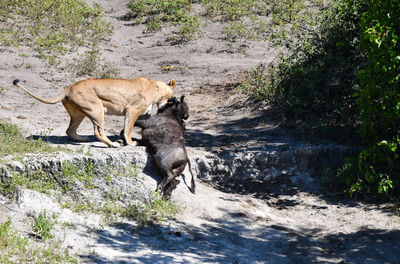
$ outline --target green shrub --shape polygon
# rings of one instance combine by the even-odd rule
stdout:
[[[357,105],[360,112],[361,128],[361,133],[367,148],[346,164],[339,173],[339,177],[349,189],[351,195],[355,192],[373,194],[380,194],[398,198],[400,193],[400,163],[399,159],[400,149],[400,2],[393,0],[375,0],[373,1],[363,1],[369,3],[368,8],[364,13],[358,13],[362,35],[360,44],[367,56],[368,62],[358,73],[361,88],[357,94]]]
[[[131,0],[128,5],[131,12],[129,16],[134,17],[139,24],[143,18],[146,18],[145,22],[148,30],[153,31],[157,31],[161,30],[164,23],[171,23],[180,25],[179,31],[184,40],[190,40],[196,37],[201,32],[200,28],[200,24],[197,16],[189,14],[191,7],[191,1],[187,0],[137,0]]]
[[[34,232],[44,240],[55,237],[51,233],[51,231],[55,223],[55,215],[51,216],[49,216],[47,212],[43,210],[38,216],[34,217],[34,220],[31,225],[33,232]]]
[[[210,18],[214,20],[225,21],[232,21],[237,20],[245,16],[251,15],[253,10],[255,10],[261,14],[265,10],[265,6],[264,1],[250,0],[201,0],[202,5],[204,6],[206,11],[206,15]]]
[[[289,57],[283,59],[279,65],[273,71],[271,83],[267,88],[270,92],[265,94],[272,95],[274,102],[284,108],[288,117],[308,121],[317,120],[317,122],[338,126],[353,125],[358,118],[355,99],[353,95],[360,89],[356,79],[358,68],[365,64],[364,56],[358,46],[358,41],[360,34],[358,27],[358,18],[352,14],[347,12],[347,5],[339,1],[328,10],[320,22],[320,26],[311,39],[307,33],[306,38],[301,38]],[[355,8],[359,11],[364,7],[360,5]]]
[[[80,77],[85,76],[89,76],[93,78],[119,78],[119,69],[113,66],[109,63],[101,60],[100,51],[97,49],[92,49],[87,51],[81,56],[79,58],[75,59],[73,63],[69,65],[70,70],[75,73],[76,76]]]
[[[127,207],[123,210],[122,215],[128,217],[132,218],[137,221],[141,224],[146,224],[157,223],[162,221],[166,219],[170,219],[176,215],[179,210],[176,204],[172,201],[166,200],[159,192],[155,192],[150,194],[150,199],[145,203],[133,204]]]
[[[368,61],[368,66],[359,71],[358,75],[361,81],[362,89],[358,94],[357,103],[360,110],[362,123],[362,135],[367,142],[374,145],[382,140],[392,140],[399,136],[400,122],[400,2],[393,0],[375,0],[370,3],[368,11],[362,14],[360,24],[362,32],[364,32],[361,44],[363,49],[367,53]]]
[[[377,194],[384,196],[398,196],[400,189],[400,164],[399,160],[400,140],[396,142],[391,142],[383,141],[362,151],[357,157],[352,157],[347,160],[345,165],[338,171],[338,176],[341,183],[348,189],[350,196],[353,196],[355,193],[372,195]]]

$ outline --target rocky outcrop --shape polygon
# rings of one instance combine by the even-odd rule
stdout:
[[[93,183],[94,188],[85,189],[81,183],[75,183],[72,192],[79,193],[79,199],[89,199],[100,200],[103,194],[118,196],[119,201],[128,203],[133,200],[146,200],[149,190],[154,190],[159,179],[151,160],[144,147],[115,149],[94,149],[90,155],[73,153],[29,154],[18,160],[10,156],[4,164],[0,166],[0,176],[3,182],[8,178],[12,178],[15,173],[30,175],[41,171],[62,178],[60,173],[64,162],[72,163],[83,168],[88,163],[92,164],[96,177]],[[350,153],[350,149],[343,146],[331,144],[327,145],[301,145],[262,151],[243,153],[226,153],[214,154],[189,148],[189,154],[195,174],[200,180],[222,184],[233,181],[242,182],[255,180],[266,183],[282,176],[288,177],[293,184],[312,183],[317,178],[328,171],[333,172],[342,164],[344,157]],[[133,176],[120,176],[121,172],[129,169]]]
[[[206,153],[192,156],[193,162],[197,166],[196,169],[198,177],[206,181],[211,181],[223,183],[230,181],[237,181],[256,180],[266,182],[270,181],[282,175],[293,177],[294,182],[299,177],[316,177],[324,171],[328,170],[333,172],[342,165],[345,157],[350,154],[351,150],[349,147],[331,144],[326,145],[301,145],[254,152],[242,153],[224,153],[217,155]]]

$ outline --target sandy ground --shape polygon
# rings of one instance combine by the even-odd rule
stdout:
[[[373,205],[328,197],[322,194],[306,192],[299,188],[297,192],[260,195],[240,194],[219,190],[208,184],[199,182],[197,194],[193,196],[182,183],[172,197],[185,209],[178,215],[176,220],[163,225],[140,229],[133,223],[125,221],[118,225],[94,229],[90,234],[84,235],[77,230],[76,240],[86,239],[82,246],[90,248],[90,255],[86,249],[80,254],[86,261],[94,263],[400,263],[400,218],[392,212],[390,205]],[[198,40],[185,44],[175,45],[165,40],[177,29],[168,27],[157,33],[144,34],[145,25],[136,25],[123,19],[128,1],[90,0],[90,4],[96,2],[107,11],[106,19],[114,25],[114,34],[109,42],[101,47],[102,57],[119,68],[121,78],[131,78],[139,76],[168,81],[172,78],[177,80],[176,96],[185,95],[191,111],[191,116],[187,124],[187,136],[189,152],[200,150],[216,153],[223,151],[253,151],[275,145],[294,144],[298,142],[289,132],[278,127],[261,107],[249,107],[245,96],[234,90],[235,84],[243,78],[243,72],[263,63],[270,63],[274,58],[274,49],[266,42],[251,42],[229,43],[222,39],[220,32],[222,25],[218,23],[205,22],[203,36]],[[63,87],[79,80],[66,70],[46,66],[27,47],[11,48],[0,47],[0,87],[8,89],[0,97],[0,118],[7,118],[20,127],[27,136],[46,136],[53,144],[65,144],[72,148],[80,148],[82,144],[71,142],[64,134],[70,120],[61,104],[51,105],[42,104],[11,85],[15,77],[27,81],[26,86],[36,94],[46,97],[55,96]],[[106,117],[106,133],[111,136],[118,135],[123,126],[123,117]],[[77,132],[86,135],[92,135],[92,124],[86,119]],[[95,140],[82,145],[101,149],[105,146]],[[174,66],[176,70],[165,72],[162,66]],[[0,206],[2,214],[8,211]]]

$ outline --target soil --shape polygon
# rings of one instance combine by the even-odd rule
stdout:
[[[350,200],[331,192],[328,186],[321,192],[311,192],[289,181],[267,183],[257,182],[246,185],[221,186],[211,182],[203,182],[198,178],[197,194],[191,194],[182,182],[172,197],[183,209],[176,219],[162,224],[144,228],[138,227],[134,222],[123,220],[119,224],[99,227],[98,217],[93,215],[75,219],[77,227],[63,242],[80,255],[85,262],[94,263],[400,263],[400,218],[393,210],[393,204],[373,204]],[[189,153],[246,153],[275,147],[309,143],[295,136],[296,132],[281,127],[267,106],[250,101],[245,94],[238,92],[237,86],[244,77],[244,72],[252,69],[261,63],[270,64],[275,58],[276,50],[268,43],[242,40],[234,42],[226,41],[220,33],[224,25],[217,22],[204,21],[204,33],[199,39],[186,43],[177,42],[176,26],[164,27],[161,32],[146,32],[144,24],[137,25],[125,18],[128,1],[89,0],[90,4],[97,3],[106,10],[106,19],[115,27],[110,42],[103,44],[100,49],[103,59],[119,68],[121,78],[131,78],[140,76],[167,81],[173,78],[177,80],[176,96],[185,95],[190,111],[186,136]],[[93,140],[88,143],[75,143],[66,138],[65,131],[70,120],[61,103],[54,105],[42,104],[11,85],[15,78],[28,81],[25,86],[40,96],[53,97],[66,86],[81,79],[76,77],[66,69],[67,62],[57,67],[50,67],[40,60],[29,47],[20,47],[0,47],[0,86],[7,89],[0,96],[0,118],[6,118],[20,127],[26,136],[41,137],[55,145],[61,144],[74,149],[89,146],[100,151],[106,147],[94,138],[92,125],[86,118],[77,132],[90,136]],[[116,140],[123,125],[123,117],[106,116],[106,132],[112,140]],[[5,213],[19,219],[16,213],[1,205],[2,219]],[[1,197],[2,203],[14,210],[18,206]],[[93,232],[85,233],[90,226]]]

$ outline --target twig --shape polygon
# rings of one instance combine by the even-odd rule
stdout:
[[[10,208],[6,205],[4,203],[0,202],[0,205],[4,206],[5,208],[9,210],[15,212],[19,212],[15,210]]]

